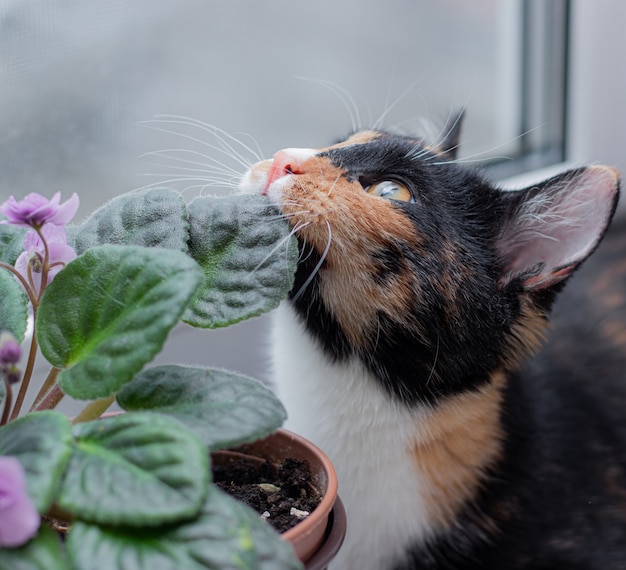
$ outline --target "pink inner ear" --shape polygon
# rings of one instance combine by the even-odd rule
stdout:
[[[530,273],[523,286],[530,289],[544,288],[566,278],[594,249],[603,235],[610,221],[618,185],[618,173],[610,167],[594,166],[570,177],[560,178],[547,182],[544,188],[522,205],[516,217],[502,233],[499,243],[500,250],[508,260],[506,282],[516,275]],[[539,267],[538,272],[532,270]]]

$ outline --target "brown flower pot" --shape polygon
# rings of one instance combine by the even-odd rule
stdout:
[[[306,519],[282,534],[283,539],[291,543],[299,559],[305,563],[306,570],[323,570],[334,557],[342,544],[346,530],[346,520],[344,508],[337,496],[338,481],[334,467],[326,455],[316,446],[304,438],[286,430],[281,429],[268,437],[229,451],[219,451],[212,454],[213,461],[220,465],[246,456],[253,463],[259,460],[268,460],[274,463],[281,463],[288,458],[307,461],[310,465],[313,476],[323,495],[321,503]]]

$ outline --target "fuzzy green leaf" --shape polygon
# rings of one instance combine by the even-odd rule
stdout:
[[[95,523],[136,526],[154,526],[194,516],[203,504],[209,481],[209,461],[206,449],[194,434],[172,419],[157,414],[145,413],[133,413],[104,418],[96,421],[74,425],[73,432],[76,442],[58,500],[59,506],[73,515],[76,519]]]
[[[27,229],[6,224],[0,224],[0,262],[13,266],[19,255],[24,251],[23,242]]]
[[[281,403],[273,392],[256,380],[235,373],[214,369],[204,369],[170,365],[147,369],[139,374],[116,395],[120,406],[126,410],[151,410],[170,415],[183,423],[197,434],[208,447],[214,450],[235,446],[250,442],[268,435],[276,430],[286,418],[286,413]]]
[[[9,331],[19,343],[23,342],[26,330],[28,313],[27,308],[28,299],[23,287],[16,279],[12,272],[4,268],[0,267],[0,331]]]
[[[43,524],[36,536],[26,544],[18,548],[12,549],[0,549],[0,570],[67,570],[68,566],[64,553],[62,549],[59,534]]]
[[[212,487],[199,517],[177,527],[150,529],[116,529],[99,527],[79,522],[75,523],[67,543],[68,556],[73,570],[100,570],[104,567],[119,570],[171,570],[177,568],[188,570],[293,570],[302,568],[290,545],[279,537],[258,514]]]
[[[17,457],[25,471],[28,493],[40,513],[45,513],[52,503],[70,456],[72,439],[70,422],[64,415],[53,411],[45,411],[28,414],[0,428],[0,455]]]
[[[124,194],[114,199],[94,212],[83,225],[69,233],[73,238],[75,250],[80,254],[95,246],[107,244],[134,245],[149,247],[161,247],[183,251],[187,251],[187,220],[185,202],[178,192],[167,189],[159,188]]]
[[[93,399],[105,397],[115,392],[159,352],[169,332],[178,321],[185,307],[202,279],[202,272],[193,260],[181,252],[159,248],[105,245],[91,249],[67,265],[49,285],[42,299],[38,314],[37,337],[43,354],[52,365],[65,369],[59,374],[59,382],[64,392],[78,399]]]
[[[222,198],[200,197],[189,204],[188,209],[190,227],[189,251],[193,258],[200,263],[204,271],[205,281],[183,316],[184,321],[194,326],[209,328],[223,327],[270,310],[276,307],[292,287],[297,260],[297,249],[286,222],[280,218],[278,210],[263,196],[245,195]]]

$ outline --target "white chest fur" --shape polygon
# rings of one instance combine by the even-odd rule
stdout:
[[[298,321],[292,307],[284,302],[277,311],[273,340],[276,389],[289,414],[286,426],[312,440],[329,455],[338,472],[340,485],[339,492],[348,513],[348,531],[345,543],[333,568],[345,570],[382,570],[399,556],[407,546],[423,539],[432,531],[423,498],[428,491],[411,454],[418,432],[420,412],[408,410],[390,401],[359,362],[331,363]]]

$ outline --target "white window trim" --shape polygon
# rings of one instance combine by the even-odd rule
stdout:
[[[622,0],[572,0],[572,18],[570,62],[570,75],[568,97],[567,161],[576,164],[605,164],[615,167],[626,175],[626,66],[623,61],[626,50],[626,3]],[[626,215],[626,200],[623,199],[618,210],[620,216]]]

